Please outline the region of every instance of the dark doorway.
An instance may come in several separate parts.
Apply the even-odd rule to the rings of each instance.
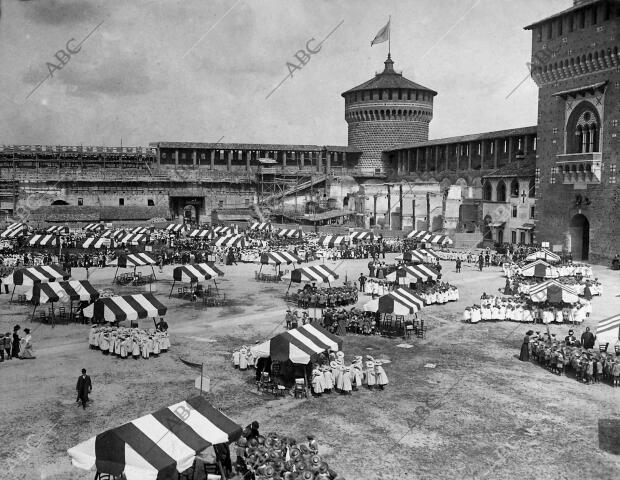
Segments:
[[[589,254],[589,220],[582,214],[577,214],[571,220],[570,225],[571,247],[571,252],[574,260],[588,260]]]

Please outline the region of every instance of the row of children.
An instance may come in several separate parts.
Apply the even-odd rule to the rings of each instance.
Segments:
[[[377,360],[368,355],[364,369],[363,356],[355,356],[353,362],[348,366],[344,364],[344,353],[339,351],[335,355],[335,359],[332,359],[329,364],[319,365],[313,365],[311,384],[313,396],[319,397],[324,393],[329,394],[333,390],[338,393],[345,395],[350,395],[352,391],[357,391],[365,384],[369,390],[378,389],[382,391],[389,382],[388,378],[383,367],[383,361]],[[334,358],[331,354],[329,358]]]
[[[137,328],[115,327],[102,326],[93,325],[89,334],[89,344],[91,349],[96,349],[107,355],[111,354],[124,359],[130,357],[137,359],[141,358],[148,359],[151,355],[157,356],[161,353],[165,353],[170,347],[170,342],[167,332],[142,330]]]

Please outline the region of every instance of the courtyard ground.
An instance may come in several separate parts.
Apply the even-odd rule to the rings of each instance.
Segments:
[[[229,307],[207,308],[168,295],[172,280],[161,280],[151,287],[167,306],[172,346],[168,353],[146,360],[119,360],[89,349],[87,325],[49,326],[30,322],[30,308],[9,302],[7,295],[0,295],[0,332],[9,332],[15,324],[32,328],[36,360],[0,363],[2,426],[0,433],[0,478],[76,480],[92,479],[94,474],[72,468],[66,450],[96,434],[198,393],[192,386],[199,373],[179,360],[180,356],[203,360],[211,383],[211,401],[242,426],[258,419],[263,432],[274,431],[303,440],[308,433],[316,436],[324,459],[347,479],[615,479],[620,477],[620,458],[598,448],[598,419],[620,418],[620,390],[606,384],[582,385],[570,376],[559,377],[534,364],[520,362],[517,358],[524,333],[531,326],[509,322],[466,324],[461,320],[465,306],[478,302],[482,292],[493,293],[505,284],[499,267],[479,272],[466,263],[458,275],[452,262],[443,262],[444,280],[459,286],[461,301],[425,308],[421,314],[429,327],[427,339],[409,339],[410,348],[397,347],[404,340],[350,335],[343,339],[347,363],[356,354],[391,360],[385,368],[391,383],[384,392],[357,391],[347,398],[334,394],[300,401],[288,397],[277,401],[257,394],[252,373],[233,370],[230,359],[233,348],[269,338],[282,331],[285,309],[284,294],[288,284],[265,284],[254,281],[255,264],[224,267],[225,277],[218,284],[231,300]],[[600,266],[593,269],[605,287],[604,295],[593,300],[593,316],[575,332],[579,336],[587,325],[595,329],[597,320],[620,311],[620,274]],[[75,406],[75,383],[82,367],[87,369],[93,380],[92,407],[84,410]],[[113,268],[91,270],[90,279],[97,288],[112,288],[119,294],[139,292],[146,289],[112,286]],[[343,277],[355,278],[366,269],[367,260],[351,260],[328,263]],[[563,338],[569,327],[552,324],[551,332]],[[85,271],[76,268],[73,279],[85,279]],[[166,267],[163,277],[171,278],[171,267]],[[152,327],[152,321],[141,321],[141,326]],[[359,306],[371,297],[360,296]]]

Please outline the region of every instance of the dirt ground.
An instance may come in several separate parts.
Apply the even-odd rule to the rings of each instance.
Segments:
[[[421,315],[429,326],[427,339],[409,339],[410,348],[397,347],[403,340],[350,335],[343,340],[347,363],[358,353],[391,360],[385,368],[391,383],[384,392],[359,391],[346,398],[335,394],[318,399],[296,400],[288,397],[277,401],[257,394],[252,373],[233,370],[230,358],[233,347],[267,339],[283,330],[286,284],[265,284],[254,281],[255,264],[223,267],[226,276],[218,284],[231,300],[229,307],[208,308],[169,296],[172,269],[167,266],[162,277],[152,288],[168,307],[167,320],[170,326],[171,350],[157,358],[136,361],[106,357],[88,347],[88,325],[49,326],[30,322],[30,308],[9,302],[8,295],[0,295],[0,332],[11,331],[14,324],[32,328],[36,360],[3,362],[0,367],[2,426],[0,430],[0,478],[41,479],[92,479],[95,474],[73,468],[65,450],[102,431],[196,394],[193,381],[200,373],[179,361],[179,355],[203,360],[211,382],[213,403],[242,426],[258,419],[264,432],[274,431],[303,440],[308,433],[316,436],[323,456],[334,469],[348,479],[620,479],[620,458],[598,449],[598,419],[620,418],[620,390],[606,384],[584,385],[569,377],[558,377],[532,363],[517,360],[524,332],[531,326],[509,322],[466,324],[461,320],[464,307],[478,301],[482,292],[493,293],[504,284],[499,267],[477,272],[472,265],[464,265],[462,273],[455,273],[453,262],[443,262],[444,280],[459,286],[461,301],[425,308]],[[575,332],[579,336],[587,325],[595,328],[597,320],[620,311],[620,274],[600,266],[594,269],[604,286],[604,295],[593,300],[593,316]],[[75,406],[75,384],[81,368],[86,368],[93,379],[92,405],[86,411]],[[112,286],[113,268],[91,271],[90,279],[97,288],[113,288],[118,295],[146,289]],[[339,263],[327,261],[343,277],[355,278],[366,269],[366,260],[349,260]],[[563,338],[569,327],[553,324],[550,330]],[[76,269],[72,278],[85,279],[85,271]],[[142,327],[152,327],[152,321],[141,321]],[[371,297],[361,296],[360,306]]]

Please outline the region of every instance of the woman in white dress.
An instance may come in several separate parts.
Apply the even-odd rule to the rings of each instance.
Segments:
[[[313,394],[318,397],[320,397],[324,391],[324,378],[317,366],[312,372],[312,378],[311,382]]]
[[[471,307],[466,307],[466,308],[463,314],[463,320],[467,323],[471,323],[472,319],[472,312],[470,308]]]
[[[487,305],[482,305],[481,308],[481,320],[486,321],[491,320],[492,318],[492,309]]]
[[[370,360],[366,362],[366,381],[368,389],[373,389],[376,384],[376,378],[374,361]]]
[[[382,361],[378,360],[374,362],[375,366],[376,378],[376,384],[380,390],[384,390],[384,387],[389,383],[388,378],[382,366]]]
[[[476,323],[480,322],[481,318],[481,312],[480,308],[476,305],[474,305],[471,312],[471,323],[477,324]]]

